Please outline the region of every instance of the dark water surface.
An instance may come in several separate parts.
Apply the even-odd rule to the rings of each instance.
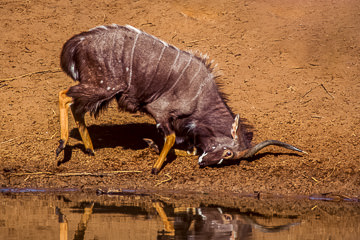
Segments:
[[[41,190],[16,190],[2,189],[0,193],[0,239],[8,240],[33,239],[127,239],[262,239],[360,239],[360,203],[354,202],[317,201],[306,199],[262,198],[231,196],[219,196],[168,194],[135,194],[131,192],[124,192],[120,195],[105,195],[87,194],[70,190],[66,191],[52,192]]]

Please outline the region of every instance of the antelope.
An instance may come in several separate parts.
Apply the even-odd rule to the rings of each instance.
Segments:
[[[105,109],[112,100],[116,101],[120,109],[131,112],[142,111],[152,116],[156,122],[156,126],[164,135],[164,144],[160,154],[152,169],[152,174],[158,174],[171,148],[176,144],[184,144],[189,149],[196,149],[199,155],[198,162],[201,167],[217,164],[221,164],[225,160],[236,160],[250,158],[266,146],[275,145],[295,151],[307,153],[289,144],[275,140],[266,140],[256,145],[252,145],[253,134],[249,125],[229,108],[223,95],[219,90],[213,70],[207,59],[179,49],[155,37],[129,25],[124,26],[114,25],[99,26],[74,36],[63,45],[61,56],[61,67],[66,74],[79,83],[59,93],[61,136],[56,153],[57,157],[65,147],[68,141],[68,108],[70,107],[87,153],[94,156],[94,148],[85,123],[84,114],[89,112],[91,116],[97,117],[101,111]]]

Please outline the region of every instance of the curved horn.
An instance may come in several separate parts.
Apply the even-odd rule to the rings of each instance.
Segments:
[[[291,145],[280,141],[274,140],[267,140],[262,142],[247,150],[239,152],[238,154],[235,154],[237,159],[242,158],[249,158],[254,156],[257,152],[266,147],[270,145],[274,145],[289,149],[295,151],[301,152],[306,154],[308,153]]]

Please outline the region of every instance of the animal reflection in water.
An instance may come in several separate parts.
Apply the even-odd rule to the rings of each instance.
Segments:
[[[85,235],[85,230],[86,232],[88,222],[93,211],[94,204],[92,203],[85,207],[76,231],[75,232],[73,240],[83,240]],[[56,208],[56,213],[59,217],[60,231],[60,240],[68,240],[68,222],[65,215],[63,214],[59,208]]]
[[[174,208],[169,211],[164,211],[170,208],[165,208],[161,202],[154,202],[153,205],[161,219],[164,227],[160,231],[159,229],[157,239],[182,239],[185,237],[188,239],[227,239],[231,240],[240,239],[251,239],[253,230],[267,233],[278,232],[288,229],[301,223],[298,222],[283,225],[271,226],[262,225],[257,222],[255,217],[242,213],[234,213],[234,210],[229,213],[224,209],[212,207],[185,208],[187,207]],[[90,217],[93,212],[94,204],[90,204],[85,207],[73,239],[76,240],[84,239],[85,234]],[[61,213],[61,210],[57,208],[57,215],[59,216],[60,232],[60,240],[68,240],[68,223],[65,215]]]

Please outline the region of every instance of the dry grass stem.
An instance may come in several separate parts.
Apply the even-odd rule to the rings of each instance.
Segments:
[[[333,99],[334,99],[336,98],[329,93],[329,92],[322,83],[312,88],[304,94],[301,98],[301,99],[308,95],[310,93],[315,89],[319,87],[322,87],[325,92]]]
[[[10,175],[17,176],[38,175],[50,175],[67,177],[70,176],[101,176],[118,174],[123,173],[140,173],[143,171],[131,170],[126,170],[122,171],[113,171],[98,173],[82,172],[64,173],[43,172],[22,173],[14,173]]]
[[[33,72],[29,73],[14,77],[4,79],[0,79],[0,83],[8,81],[11,81],[22,78],[36,74],[54,73],[55,73],[63,71],[59,68],[55,68],[57,69],[52,69],[40,71]]]
[[[167,176],[167,180],[166,178],[165,180],[158,182],[155,186],[161,185],[160,184],[168,182],[172,180],[172,178],[168,173],[164,175]]]
[[[12,141],[20,137],[14,137],[16,138],[9,139],[5,141],[1,142],[0,143],[1,144],[7,143]]]
[[[323,84],[320,84],[320,85],[331,98],[334,99],[334,95],[333,97],[328,91]]]
[[[310,178],[313,179],[316,183],[320,183],[319,182],[316,178],[312,177]]]

